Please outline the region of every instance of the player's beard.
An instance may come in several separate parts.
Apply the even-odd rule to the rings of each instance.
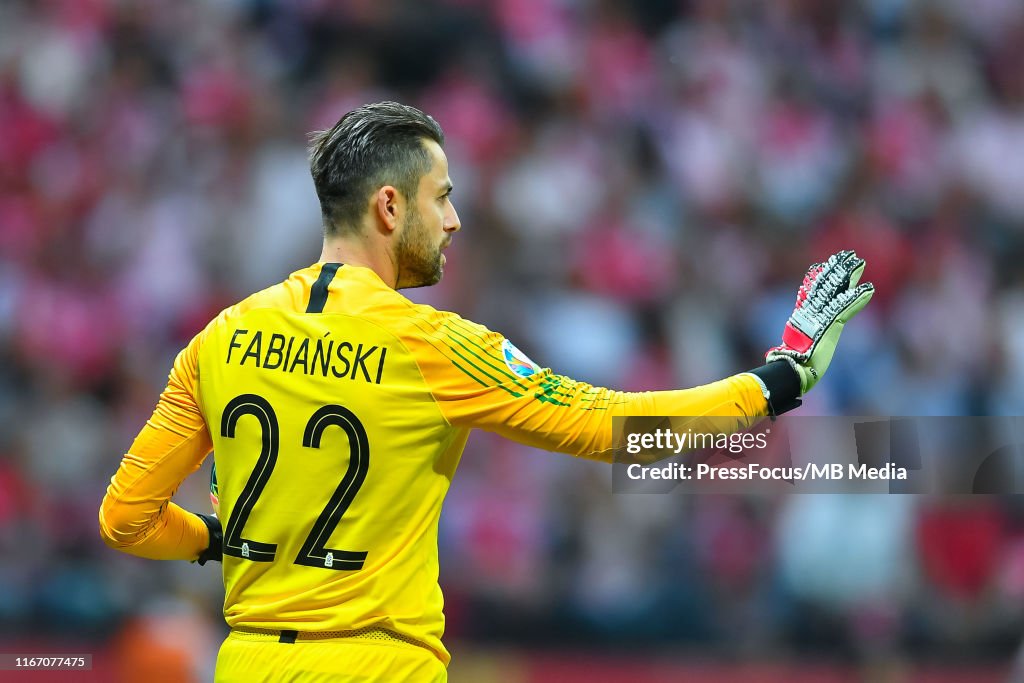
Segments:
[[[435,244],[418,211],[413,211],[408,217],[398,240],[396,248],[396,259],[398,266],[398,280],[396,288],[413,288],[433,285],[440,281],[443,274],[441,245]]]

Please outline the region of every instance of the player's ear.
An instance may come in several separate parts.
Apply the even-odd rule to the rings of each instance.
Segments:
[[[401,195],[394,186],[386,185],[379,188],[375,196],[375,207],[377,215],[385,230],[389,232],[393,231],[397,226],[401,208],[400,204],[401,200]]]

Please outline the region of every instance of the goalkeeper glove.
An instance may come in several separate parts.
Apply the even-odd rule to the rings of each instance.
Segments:
[[[796,305],[783,331],[783,343],[769,350],[766,355],[766,363],[778,360],[786,360],[800,378],[800,395],[806,394],[818,381],[828,368],[844,325],[866,305],[873,295],[874,287],[871,283],[858,284],[866,263],[852,251],[840,251],[823,263],[811,265],[798,292]]]
[[[209,530],[209,545],[199,556],[196,561],[200,565],[204,565],[209,561],[222,561],[222,556],[223,552],[222,548],[223,540],[221,521],[216,516],[194,513],[202,520]]]

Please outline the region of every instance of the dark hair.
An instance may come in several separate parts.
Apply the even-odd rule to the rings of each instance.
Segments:
[[[421,177],[430,170],[430,157],[423,145],[424,138],[443,146],[445,136],[440,126],[432,117],[413,107],[388,101],[364,105],[345,114],[330,130],[314,133],[311,137],[310,168],[321,207],[325,235],[337,234],[346,228],[353,229],[358,225],[370,194],[383,185],[392,185],[408,199],[415,195]]]

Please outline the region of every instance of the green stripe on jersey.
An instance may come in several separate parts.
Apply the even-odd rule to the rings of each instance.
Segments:
[[[493,358],[487,353],[487,349],[475,343],[470,339],[452,329],[450,331],[471,345],[473,348],[454,339],[455,342],[473,356],[484,363],[490,368],[507,377],[506,381],[510,381],[524,391],[528,391],[528,388],[520,382],[516,376],[503,367],[494,363]],[[480,352],[476,353],[474,349]],[[484,354],[481,357],[480,353]]]

